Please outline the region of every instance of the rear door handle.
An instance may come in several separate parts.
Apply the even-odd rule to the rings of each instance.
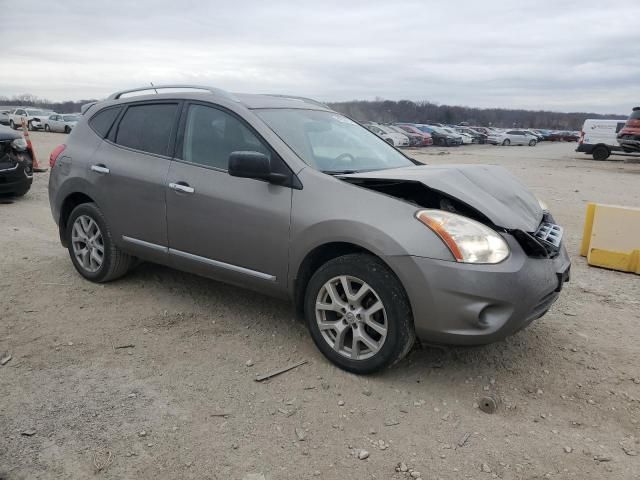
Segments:
[[[109,174],[110,172],[109,168],[108,168],[105,166],[100,164],[98,165],[93,165],[91,166],[91,170],[102,174]]]
[[[187,184],[181,182],[179,183],[170,183],[168,184],[169,188],[182,193],[193,194],[195,191],[195,189]]]

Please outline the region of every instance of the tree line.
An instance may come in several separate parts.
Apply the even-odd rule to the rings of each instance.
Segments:
[[[356,100],[345,102],[332,102],[327,104],[333,109],[361,122],[368,121],[383,123],[397,122],[458,124],[465,122],[470,125],[483,126],[492,126],[504,128],[540,128],[556,130],[579,130],[587,118],[627,119],[625,115],[605,115],[583,112],[564,113],[560,112],[494,108],[475,108],[463,106],[442,105],[426,101],[417,102],[406,100],[395,101],[378,99],[373,101]],[[88,100],[53,102],[28,93],[11,97],[0,96],[0,106],[27,106],[41,108],[61,113],[79,112],[82,105],[96,100]]]
[[[625,115],[606,115],[584,112],[573,112],[569,113],[515,109],[493,108],[475,108],[463,106],[440,105],[426,101],[417,102],[406,100],[395,101],[378,99],[374,101],[359,101],[337,102],[327,103],[331,108],[361,122],[366,121],[372,121],[380,123],[389,123],[393,122],[459,124],[465,121],[467,125],[484,126],[491,126],[503,128],[538,128],[556,130],[580,130],[586,118],[592,118],[627,119]]]
[[[0,106],[7,107],[34,107],[54,111],[58,113],[76,113],[80,111],[81,106],[87,103],[94,102],[97,100],[87,100],[71,101],[53,102],[43,98],[30,94],[13,95],[11,98],[4,96],[0,96]]]

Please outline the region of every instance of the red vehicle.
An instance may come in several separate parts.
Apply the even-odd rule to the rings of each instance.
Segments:
[[[634,107],[631,114],[627,120],[624,127],[620,131],[617,136],[617,140],[621,147],[626,152],[640,152],[640,107]]]
[[[429,146],[433,145],[433,140],[430,134],[422,131],[415,127],[411,125],[403,124],[395,124],[393,125],[401,129],[410,134],[418,135],[422,137],[422,142],[421,146]]]

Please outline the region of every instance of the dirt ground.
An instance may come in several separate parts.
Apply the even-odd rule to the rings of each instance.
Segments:
[[[90,284],[75,273],[66,251],[60,245],[48,205],[46,173],[37,175],[32,191],[21,199],[0,205],[0,357],[9,352],[13,358],[0,368],[0,479],[98,478],[173,479],[411,479],[409,472],[395,472],[401,461],[421,479],[535,479],[640,479],[640,277],[591,267],[577,253],[587,201],[640,206],[640,164],[597,162],[573,151],[575,144],[541,144],[535,147],[466,146],[447,150],[432,148],[410,154],[427,163],[492,163],[505,166],[548,203],[556,219],[566,227],[566,243],[572,258],[572,280],[548,315],[515,336],[494,345],[471,348],[415,348],[401,364],[376,376],[360,377],[336,369],[317,352],[303,324],[296,321],[288,303],[159,266],[143,264],[124,279],[105,285]],[[36,132],[32,137],[41,161],[66,136]],[[302,360],[309,363],[262,383],[255,382],[255,375]],[[499,399],[497,413],[487,415],[478,408],[479,399],[489,394]],[[369,452],[367,459],[358,459],[361,448]]]

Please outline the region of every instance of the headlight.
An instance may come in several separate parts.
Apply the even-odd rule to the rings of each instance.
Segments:
[[[441,210],[421,210],[416,213],[417,219],[436,233],[450,250],[456,261],[466,263],[493,264],[501,262],[508,257],[510,250],[505,240],[496,232],[490,228],[472,219]]]
[[[548,212],[549,210],[548,205],[543,201],[539,199],[538,198],[538,202],[540,207],[543,211]]]
[[[15,150],[20,151],[25,151],[27,148],[27,143],[25,139],[21,137],[12,141],[11,145]]]

